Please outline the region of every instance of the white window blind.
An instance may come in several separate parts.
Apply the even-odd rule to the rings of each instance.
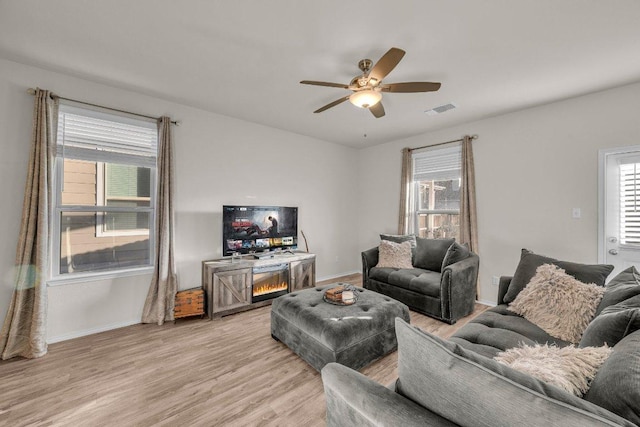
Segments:
[[[130,119],[125,117],[106,113],[83,109],[79,110],[73,106],[61,105],[58,124],[57,155],[62,157],[90,161],[111,162],[115,163],[149,167],[155,166],[157,151],[157,123]]]
[[[635,245],[640,246],[640,163],[620,164],[620,244]]]
[[[428,181],[435,180],[439,181],[443,180],[458,179],[461,173],[461,145],[456,146],[436,149],[417,153],[413,155],[413,181]]]

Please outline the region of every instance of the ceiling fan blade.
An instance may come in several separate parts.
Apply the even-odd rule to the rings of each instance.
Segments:
[[[330,103],[322,107],[315,111],[314,112],[314,113],[318,113],[322,112],[339,104],[349,99],[350,95],[348,95],[344,97]]]
[[[381,101],[370,107],[369,108],[369,109],[373,115],[377,118],[381,118],[385,115],[385,111]]]
[[[372,68],[369,73],[369,79],[375,79],[378,83],[393,70],[403,57],[405,55],[405,51],[401,49],[393,47],[382,56],[378,61]]]
[[[349,89],[349,85],[344,84],[327,82],[303,80],[304,81],[300,81],[301,84],[313,85],[331,87],[335,87],[340,88]]]
[[[381,91],[385,92],[406,93],[424,92],[437,91],[441,87],[441,83],[431,82],[406,82],[402,83],[395,83],[385,84],[380,86]]]

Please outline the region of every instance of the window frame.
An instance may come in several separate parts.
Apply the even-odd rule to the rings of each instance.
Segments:
[[[115,153],[112,157],[105,149],[96,155],[108,161],[104,162],[94,159],[89,159],[67,154],[63,141],[60,152],[56,141],[56,150],[53,154],[53,172],[51,202],[49,215],[51,226],[49,276],[48,284],[52,286],[87,281],[108,279],[149,273],[153,272],[155,257],[155,242],[157,171],[157,139],[156,141],[156,151],[153,157],[153,165],[148,158],[146,164],[140,164],[134,155]],[[102,230],[98,234],[98,229],[103,224],[97,217],[101,212],[149,212],[149,251],[148,255],[149,263],[139,265],[95,271],[88,271],[60,273],[61,257],[62,226],[61,222],[62,214],[75,212],[91,213],[96,214],[96,237],[113,237],[127,235],[141,235],[140,230],[133,230],[137,234],[116,234]],[[149,206],[139,207],[125,207],[103,206],[104,189],[98,185],[100,180],[104,184],[104,177],[100,178],[100,163],[132,164],[150,168],[150,195]],[[64,182],[64,158],[96,162],[96,206],[87,205],[62,204],[62,198]],[[156,121],[143,119],[123,113],[116,113],[96,107],[89,107],[69,101],[61,102],[59,106],[61,113],[67,112],[116,122],[140,125],[144,127],[157,129]],[[58,130],[58,136],[62,130]]]

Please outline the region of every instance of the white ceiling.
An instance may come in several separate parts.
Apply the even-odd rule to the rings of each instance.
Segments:
[[[640,81],[640,0],[418,0],[414,1],[276,0],[93,0],[0,0],[0,57],[69,74],[304,135],[356,147],[366,147],[478,119]],[[365,57],[375,61],[391,47],[403,48],[408,54],[383,82],[422,81],[443,82],[439,92],[414,94],[384,93],[385,117],[378,119],[346,102],[317,115],[312,111],[349,93],[345,89],[300,85],[302,79],[347,83],[358,73],[357,62]],[[452,101],[459,108],[436,116],[427,116],[423,111]]]

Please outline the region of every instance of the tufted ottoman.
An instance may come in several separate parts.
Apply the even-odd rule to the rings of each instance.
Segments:
[[[328,362],[336,362],[357,370],[397,348],[395,329],[395,318],[399,317],[408,322],[410,321],[408,307],[404,304],[378,293],[360,288],[357,291],[357,303],[347,306],[339,306],[328,303],[323,300],[324,291],[341,283],[293,292],[274,299],[271,308],[271,333],[273,338],[285,344],[319,372]]]

